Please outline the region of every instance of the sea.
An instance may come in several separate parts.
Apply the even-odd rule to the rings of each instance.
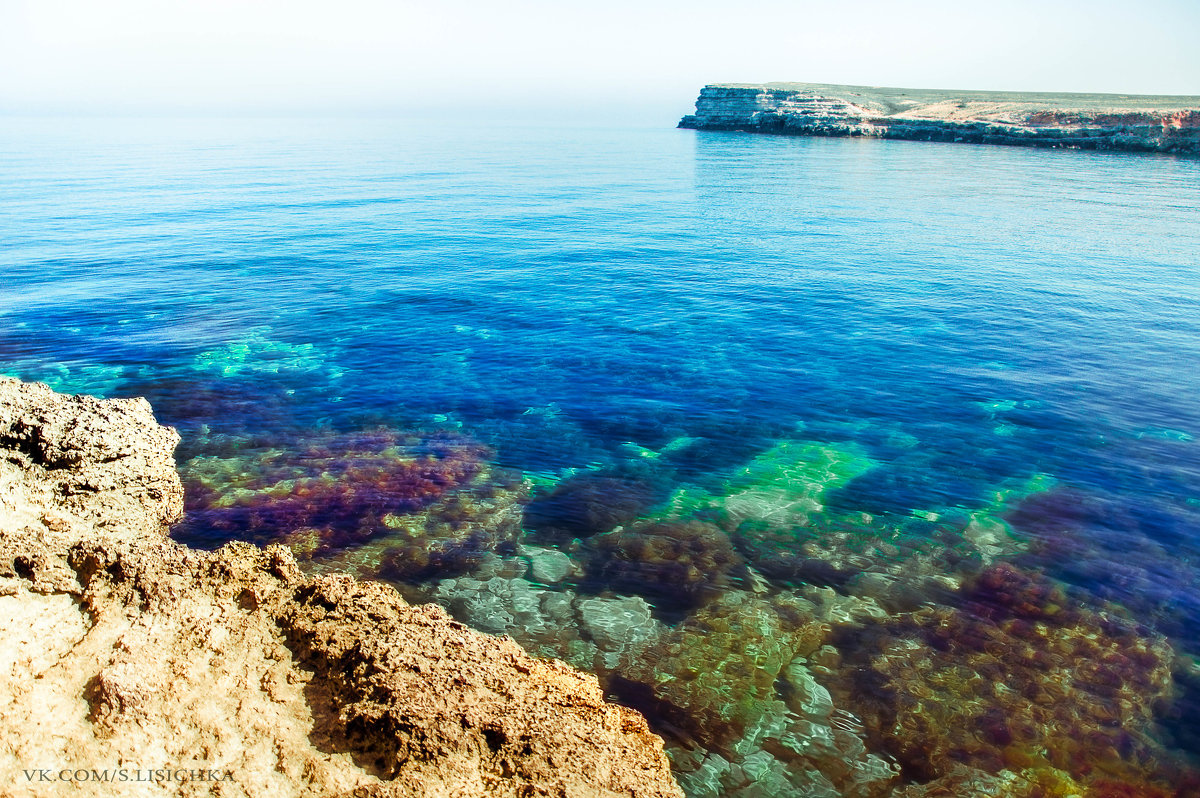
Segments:
[[[393,583],[412,601],[436,601],[471,625],[597,674],[612,697],[646,712],[689,796],[1195,795],[1200,705],[1200,159],[1159,155],[682,131],[670,121],[497,121],[457,119],[0,119],[0,373],[100,397],[144,396],[183,439],[176,454],[188,493],[187,515],[171,534],[209,550],[235,539],[288,546],[314,576],[340,569]]]

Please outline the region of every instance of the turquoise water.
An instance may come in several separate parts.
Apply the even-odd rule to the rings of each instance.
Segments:
[[[0,124],[0,372],[102,396],[145,395],[185,439],[178,453],[189,491],[189,517],[174,534],[208,548],[233,538],[289,543],[314,572],[340,566],[395,582],[414,600],[439,600],[470,623],[599,673],[613,694],[647,711],[664,735],[690,795],[869,795],[961,777],[1003,779],[1005,794],[1123,795],[1105,781],[1187,790],[1186,757],[1200,749],[1200,563],[1200,160],[1133,155],[684,132],[665,127],[535,126],[377,120],[5,120]],[[1045,654],[1062,669],[1065,697],[1044,692]],[[998,649],[967,645],[978,625],[1010,639]],[[923,666],[896,664],[898,650],[936,652]],[[1072,657],[1108,664],[1106,675],[1079,672]],[[935,631],[964,625],[948,644]],[[967,726],[970,742],[943,731]]]

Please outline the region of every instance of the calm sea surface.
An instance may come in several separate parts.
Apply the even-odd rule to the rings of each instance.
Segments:
[[[1200,749],[1200,164],[1169,157],[853,140],[794,139],[642,128],[303,120],[6,120],[0,121],[0,372],[74,392],[151,398],[160,421],[178,426],[190,514],[175,535],[207,548],[235,538],[289,543],[313,570],[337,566],[392,580],[416,600],[438,600],[470,623],[600,673],[613,692],[660,720],[682,782],[692,795],[884,795],[897,786],[947,779],[958,763],[987,778],[1063,779],[1108,796],[1103,779],[1176,791],[1189,778],[1172,757]],[[962,643],[977,626],[1027,641],[1028,658]],[[794,741],[803,723],[843,735],[823,753]],[[1058,667],[1065,693],[1041,698],[1039,674]],[[754,659],[755,636],[796,641]],[[1106,675],[1077,672],[1072,656],[1112,665]],[[922,674],[977,674],[974,689]],[[934,654],[896,665],[901,642]],[[1064,750],[1095,729],[1095,750]],[[829,697],[835,713],[813,709],[812,695]],[[936,629],[965,628],[942,648]]]

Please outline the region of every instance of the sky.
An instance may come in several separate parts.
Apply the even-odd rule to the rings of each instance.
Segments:
[[[840,0],[778,2],[770,0],[607,0],[603,3],[535,0],[0,0],[0,113],[396,113],[431,110],[484,114],[580,107],[663,110],[669,117],[688,112],[700,87],[711,82],[799,81],[908,87],[1200,95],[1200,0],[1139,0],[1071,2],[1060,0]]]

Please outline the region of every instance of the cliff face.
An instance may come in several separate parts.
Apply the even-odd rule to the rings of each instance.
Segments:
[[[733,130],[782,135],[855,136],[932,141],[1186,153],[1200,153],[1200,97],[1148,97],[1144,96],[940,91],[793,83],[757,85],[719,84],[705,86],[696,102],[696,114],[683,117],[678,127],[702,130]]]
[[[659,740],[636,712],[606,703],[595,679],[558,663],[532,659],[510,640],[477,634],[433,606],[410,606],[390,587],[337,575],[305,580],[287,548],[231,544],[214,553],[191,550],[164,537],[164,526],[180,514],[182,491],[172,458],[176,433],[157,424],[146,401],[59,396],[47,388],[0,378],[0,641],[0,794],[293,796],[297,795],[478,796],[679,796]]]

